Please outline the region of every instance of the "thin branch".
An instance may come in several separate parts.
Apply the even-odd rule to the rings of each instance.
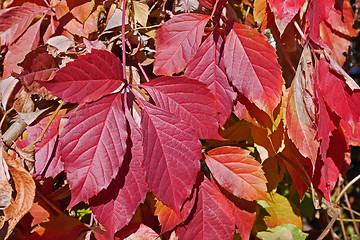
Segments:
[[[360,213],[352,209],[345,206],[341,206],[342,208],[348,211],[353,213],[354,214],[358,216],[360,216]]]
[[[350,204],[348,196],[346,192],[345,191],[344,198],[345,202],[348,208],[351,209],[351,204]],[[360,235],[358,226],[354,221],[353,223],[354,229],[357,235]],[[355,217],[353,211],[349,211],[351,218],[352,219],[356,220],[355,219]]]
[[[338,204],[342,196],[343,196],[350,186],[351,186],[357,181],[360,179],[360,174],[358,175],[353,179],[345,186],[337,197],[335,201],[335,204]]]
[[[344,225],[344,221],[340,220],[340,224],[342,233],[343,234],[344,240],[348,240],[346,234],[345,226]]]
[[[329,232],[336,220],[337,220],[338,216],[333,216],[331,220],[328,224],[327,226],[321,234],[317,239],[317,240],[321,240],[325,238]]]

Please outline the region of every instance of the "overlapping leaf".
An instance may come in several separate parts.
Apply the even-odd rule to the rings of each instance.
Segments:
[[[293,224],[297,226],[302,230],[302,223],[299,209],[293,204],[285,197],[277,193],[276,193],[271,196],[272,201],[265,201],[261,200],[259,203],[269,212],[269,216],[265,216],[265,220],[266,224],[269,228],[273,228],[280,225],[285,224]]]
[[[236,232],[241,236],[241,239],[246,240],[248,240],[250,237],[251,232],[256,216],[256,212],[249,212],[245,210],[239,208],[234,205],[233,206],[233,211],[237,228]]]
[[[61,159],[64,163],[70,188],[72,192],[72,198],[69,207],[76,205],[80,201],[86,200],[99,193],[102,189],[107,188],[113,178],[115,178],[123,161],[124,155],[126,151],[127,127],[124,113],[122,110],[122,105],[121,94],[118,93],[104,97],[98,101],[79,106],[69,119],[69,123],[65,126],[60,139]]]
[[[226,73],[233,84],[238,90],[241,93],[258,107],[262,110],[266,112],[271,116],[274,109],[279,103],[281,97],[283,80],[281,75],[280,66],[277,62],[277,57],[275,53],[275,49],[268,43],[265,37],[254,29],[238,23],[233,23],[225,40],[225,46],[224,53]]]
[[[195,55],[188,64],[184,75],[190,78],[196,79],[205,83],[209,86],[208,87],[217,98],[217,108],[220,115],[220,125],[224,124],[231,113],[234,99],[236,98],[236,94],[230,86],[225,72],[224,61],[221,56],[224,42],[221,36],[216,29],[212,34],[210,34],[202,44]]]
[[[52,81],[40,83],[50,90],[52,94],[63,99],[65,101],[82,103],[94,101],[112,92],[121,86],[122,82],[122,65],[119,59],[114,54],[104,50],[98,50],[94,49],[92,52],[81,56],[76,60],[67,64],[65,67],[60,69]]]
[[[181,240],[191,240],[195,239],[202,240],[219,240],[217,239],[229,240],[233,239],[235,228],[235,220],[231,205],[226,198],[215,185],[205,178],[199,188],[198,199],[194,215],[190,222],[184,227],[178,227],[177,234]]]
[[[287,26],[298,12],[299,10],[305,2],[305,0],[269,0],[269,4],[273,13],[274,13],[275,17],[275,22],[278,28],[281,35],[282,35],[284,31]]]
[[[249,155],[250,151],[236,147],[221,147],[210,150],[205,160],[212,174],[222,187],[240,198],[251,201],[253,200],[268,199],[266,195],[266,179],[261,168],[261,164],[255,160],[252,156]]]
[[[334,6],[335,1],[333,0],[312,0],[309,4],[309,6],[306,15],[306,20],[308,21],[309,25],[309,37],[316,43],[324,47],[326,47],[323,41],[320,37],[320,29],[319,27],[321,22],[328,18],[331,10],[335,7]]]
[[[334,72],[329,69],[329,63],[325,60],[320,60],[317,69],[318,74],[319,78],[319,85],[320,91],[329,107],[333,111],[352,126],[355,127],[358,122],[359,122],[360,112],[359,104],[360,100],[360,92],[356,91],[351,91],[349,87],[345,83],[341,76]]]
[[[307,49],[304,49],[303,55],[300,61],[295,77],[289,90],[286,111],[286,118],[288,129],[289,138],[292,140],[299,150],[302,155],[309,158],[314,166],[315,165],[320,144],[316,139],[317,130],[315,123],[315,108],[313,88],[312,87],[310,78],[309,69],[306,62],[307,56]]]
[[[329,142],[328,150],[327,151],[326,156],[322,156],[324,160],[321,163],[317,164],[313,178],[313,182],[314,186],[318,188],[323,194],[326,199],[330,202],[332,190],[334,189],[340,173],[345,174],[349,166],[351,160],[350,160],[348,144],[345,137],[343,132],[337,129],[332,132]]]
[[[9,48],[4,60],[4,71],[3,76],[7,76],[11,74],[11,72],[20,73],[22,68],[17,65],[22,62],[27,54],[32,50],[33,50],[38,46],[40,38],[40,29],[43,18],[39,19],[34,25],[30,26],[22,36],[13,44]]]
[[[156,37],[156,46],[157,52],[155,56],[154,69],[154,73],[158,75],[170,75],[174,73],[177,73],[183,70],[187,64],[195,54],[201,42],[202,36],[204,32],[204,28],[211,17],[207,15],[197,14],[180,14],[175,16],[165,23],[161,28],[157,30]]]
[[[2,11],[0,14],[0,31],[1,45],[5,45],[10,46],[18,37],[22,35],[33,20],[35,16],[39,14],[39,10],[28,7],[13,7]]]
[[[53,169],[48,169],[50,164],[58,136],[61,117],[63,114],[61,111],[53,120],[46,131],[42,139],[42,141],[35,144],[35,175],[39,175],[49,170],[51,171]],[[24,140],[17,143],[17,146],[21,148],[25,148],[33,142],[38,138],[45,127],[49,120],[49,117],[45,117],[47,118],[42,119],[39,123],[33,126],[28,127],[27,130],[30,136]]]
[[[102,191],[96,196],[90,199],[91,208],[97,219],[106,229],[109,233],[111,237],[118,231],[127,225],[130,221],[140,203],[144,202],[148,188],[145,179],[145,174],[142,165],[143,158],[142,145],[142,137],[140,129],[138,127],[127,111],[125,112],[129,123],[131,134],[131,154],[126,155],[124,163],[120,169],[117,177],[112,182],[107,189]]]
[[[160,77],[142,85],[147,91],[158,106],[163,109],[174,114],[180,120],[189,125],[200,139],[205,139],[210,138],[217,139],[221,139],[218,133],[218,117],[214,95],[207,89],[205,84],[185,77]]]
[[[192,209],[196,199],[195,195],[194,197],[193,195],[192,199],[185,202],[183,207],[181,211],[181,215],[182,219],[170,208],[163,204],[162,202],[158,201],[156,204],[155,215],[158,216],[159,221],[162,228],[162,230],[161,228],[162,233],[172,230],[172,229],[186,220],[186,219],[189,215]]]
[[[186,198],[190,196],[194,184],[196,180],[196,175],[200,168],[201,148],[201,144],[190,128],[185,124],[181,122],[173,115],[157,107],[143,101],[142,105],[144,109],[141,121],[144,150],[144,167],[148,184],[150,189],[155,195],[160,200],[166,205],[170,207],[180,216],[180,209]]]

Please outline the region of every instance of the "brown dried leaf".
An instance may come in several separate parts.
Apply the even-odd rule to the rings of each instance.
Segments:
[[[11,76],[10,77],[0,80],[0,95],[1,103],[4,109],[6,109],[6,106],[9,99],[18,81],[17,79]]]
[[[6,162],[9,168],[12,178],[14,182],[16,192],[16,196],[14,200],[9,207],[4,210],[6,220],[8,224],[7,229],[7,233],[5,239],[7,239],[21,218],[29,211],[32,206],[35,196],[35,183],[32,177],[29,172],[25,170],[23,166],[11,156],[4,151],[3,150],[3,155]]]
[[[9,181],[10,176],[8,167],[5,161],[1,149],[0,154],[0,210],[2,210],[6,208],[10,205],[12,196],[12,189],[10,184]]]

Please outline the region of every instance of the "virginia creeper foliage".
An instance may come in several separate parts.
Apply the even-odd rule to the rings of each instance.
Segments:
[[[1,230],[2,237],[9,238],[19,221],[22,227],[12,236],[33,239],[130,239],[195,239],[242,239],[293,236],[303,239],[301,214],[291,197],[281,195],[279,185],[285,177],[292,179],[292,196],[296,193],[300,200],[311,191],[315,205],[322,203],[329,207],[338,204],[333,191],[340,175],[345,176],[350,164],[350,148],[360,145],[360,87],[342,68],[351,38],[358,34],[353,25],[355,20],[350,1],[320,0],[255,0],[251,1],[199,0],[184,1],[94,0],[71,1],[67,0],[8,0],[2,2],[0,13],[0,30],[2,65],[0,86],[2,139],[0,164],[1,210],[7,224]],[[57,235],[55,225],[66,221],[65,231]],[[80,221],[65,215],[66,210],[78,214]],[[89,217],[89,224],[84,223],[83,216]]]

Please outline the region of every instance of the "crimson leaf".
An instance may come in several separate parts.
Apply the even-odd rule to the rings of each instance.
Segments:
[[[65,127],[60,137],[60,145],[61,159],[64,163],[72,196],[69,209],[81,201],[86,200],[97,194],[109,185],[112,179],[115,178],[122,163],[126,148],[127,130],[127,126],[124,113],[122,110],[122,105],[121,94],[114,94],[105,97],[95,102],[86,104],[79,106],[69,119],[69,123]]]
[[[229,27],[230,29],[225,41],[225,46],[224,53],[226,73],[233,84],[238,90],[241,93],[258,107],[262,110],[266,112],[271,116],[274,109],[279,103],[281,97],[283,80],[281,74],[281,68],[277,61],[277,57],[275,53],[275,49],[269,44],[265,36],[259,33],[254,29],[242,24],[234,23]]]
[[[211,16],[199,14],[187,13],[185,14],[180,14],[173,17],[159,28],[157,31],[155,40],[157,52],[155,56],[154,69],[154,73],[158,75],[170,75],[182,71],[187,64],[196,52],[201,42],[202,36],[204,32],[204,28]]]
[[[148,184],[150,189],[155,195],[160,200],[166,205],[173,209],[178,216],[180,216],[180,209],[186,198],[190,196],[194,184],[196,180],[196,175],[200,168],[201,150],[201,144],[190,128],[185,124],[181,122],[173,115],[157,107],[146,102],[142,102],[143,109],[141,123],[143,135],[144,155],[144,167]]]
[[[229,240],[233,239],[235,228],[235,221],[232,206],[227,199],[212,182],[211,183],[206,177],[200,186],[196,210],[192,219],[185,227],[179,227],[177,233],[177,234],[181,240],[191,240],[195,239],[200,240],[204,239],[211,240],[219,240],[217,239]]]
[[[156,104],[156,105],[165,110],[174,114],[180,120],[189,125],[196,134],[199,139],[222,139],[218,133],[218,114],[216,109],[215,96],[207,89],[205,84],[195,80],[189,79],[185,77],[160,77],[142,85],[152,97]]]
[[[92,52],[81,56],[73,62],[69,62],[66,66],[60,69],[56,74],[53,80],[48,82],[41,82],[44,86],[50,90],[52,94],[63,99],[64,101],[71,102],[85,103],[97,100],[106,95],[109,94],[121,86],[122,82],[122,65],[119,59],[112,53],[105,50],[98,50],[94,49]]]
[[[220,125],[222,126],[230,115],[232,110],[233,101],[236,97],[236,94],[230,86],[225,72],[224,61],[221,55],[224,41],[218,31],[215,30],[212,34],[210,34],[202,44],[195,55],[188,64],[187,68],[184,75],[190,78],[196,79],[209,85],[207,86],[217,98],[217,108],[220,115]]]

